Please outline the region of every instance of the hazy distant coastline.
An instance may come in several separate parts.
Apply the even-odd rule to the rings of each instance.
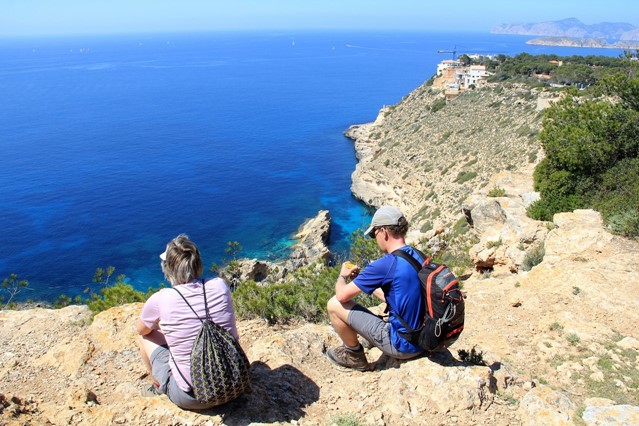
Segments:
[[[619,41],[610,43],[603,39],[593,38],[552,37],[543,37],[529,40],[525,43],[531,45],[554,46],[572,47],[593,48],[635,49],[639,49],[639,42],[635,41]]]
[[[526,35],[558,38],[583,39],[598,39],[607,40],[615,42],[634,41],[639,41],[639,28],[627,23],[603,23],[588,25],[574,18],[569,18],[564,20],[535,23],[509,23],[494,25],[490,33],[497,34]],[[590,47],[580,44],[570,44],[570,46],[579,47]],[[610,47],[608,46],[597,46],[600,47]]]

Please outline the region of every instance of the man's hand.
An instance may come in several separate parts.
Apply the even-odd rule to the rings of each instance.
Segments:
[[[352,279],[356,277],[358,274],[360,270],[360,268],[356,265],[348,261],[343,263],[341,269],[340,274],[344,279],[348,278]]]

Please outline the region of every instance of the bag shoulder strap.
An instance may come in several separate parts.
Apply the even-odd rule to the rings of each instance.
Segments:
[[[202,283],[203,293],[205,308],[205,318],[210,320],[210,315],[207,302],[206,291],[205,284],[206,284],[204,279],[202,279]],[[192,306],[187,300],[183,294],[177,289],[177,288],[173,287],[171,288],[176,291],[182,298],[187,305],[198,319],[203,323],[204,321],[197,313]]]
[[[409,262],[418,273],[421,269],[423,265],[412,256],[403,250],[402,249],[398,249],[394,251],[393,250],[392,254],[398,257],[400,257]],[[414,249],[425,261],[427,258],[420,250]]]
[[[193,385],[186,378],[181,371],[178,366],[171,352],[169,345],[167,343],[167,349],[169,350],[169,354],[178,372],[187,385],[191,386],[191,394],[193,391]],[[198,319],[204,324],[204,321],[195,311],[192,306],[187,300],[183,294],[176,288],[172,286],[172,289],[176,291],[182,298],[187,305]],[[206,316],[208,319],[209,313],[207,305],[205,282],[203,278],[202,283],[204,296]]]
[[[409,262],[418,274],[422,268],[422,264],[409,254],[402,249],[398,249],[390,253],[397,257],[399,257]],[[396,317],[407,331],[409,333],[413,333],[416,331],[411,327],[410,327],[404,319],[396,312],[395,313]],[[413,248],[420,256],[424,260],[424,264],[430,260],[424,253],[417,249]],[[420,289],[423,294],[423,291],[420,283]],[[387,306],[391,306],[390,305],[387,301]]]

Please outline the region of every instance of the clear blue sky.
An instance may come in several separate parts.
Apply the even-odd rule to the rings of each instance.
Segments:
[[[160,32],[204,30],[301,29],[446,30],[488,31],[494,24],[518,22],[540,22],[574,17],[587,24],[606,22],[626,22],[639,27],[639,2],[635,0],[458,0],[431,1],[427,0],[187,0],[0,0],[0,35],[84,34],[89,33]]]

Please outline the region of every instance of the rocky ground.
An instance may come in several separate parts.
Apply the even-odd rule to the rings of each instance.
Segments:
[[[241,341],[253,366],[253,392],[225,406],[201,414],[178,409],[163,396],[142,398],[139,391],[148,383],[137,354],[134,327],[141,304],[124,305],[99,314],[91,324],[85,306],[73,306],[58,310],[0,311],[2,351],[0,355],[0,424],[221,424],[236,425],[268,423],[322,425],[349,421],[369,425],[460,424],[466,425],[557,424],[637,424],[639,420],[639,314],[635,308],[639,302],[639,243],[615,237],[606,232],[597,213],[587,210],[558,215],[545,239],[545,260],[528,272],[511,273],[506,271],[472,275],[463,285],[467,295],[466,330],[449,352],[406,362],[387,360],[375,348],[367,351],[374,370],[363,373],[343,370],[330,364],[324,356],[325,349],[339,342],[328,324],[300,324],[273,327],[260,320],[240,322]],[[476,356],[460,357],[459,349]],[[517,190],[507,187],[507,194]]]

